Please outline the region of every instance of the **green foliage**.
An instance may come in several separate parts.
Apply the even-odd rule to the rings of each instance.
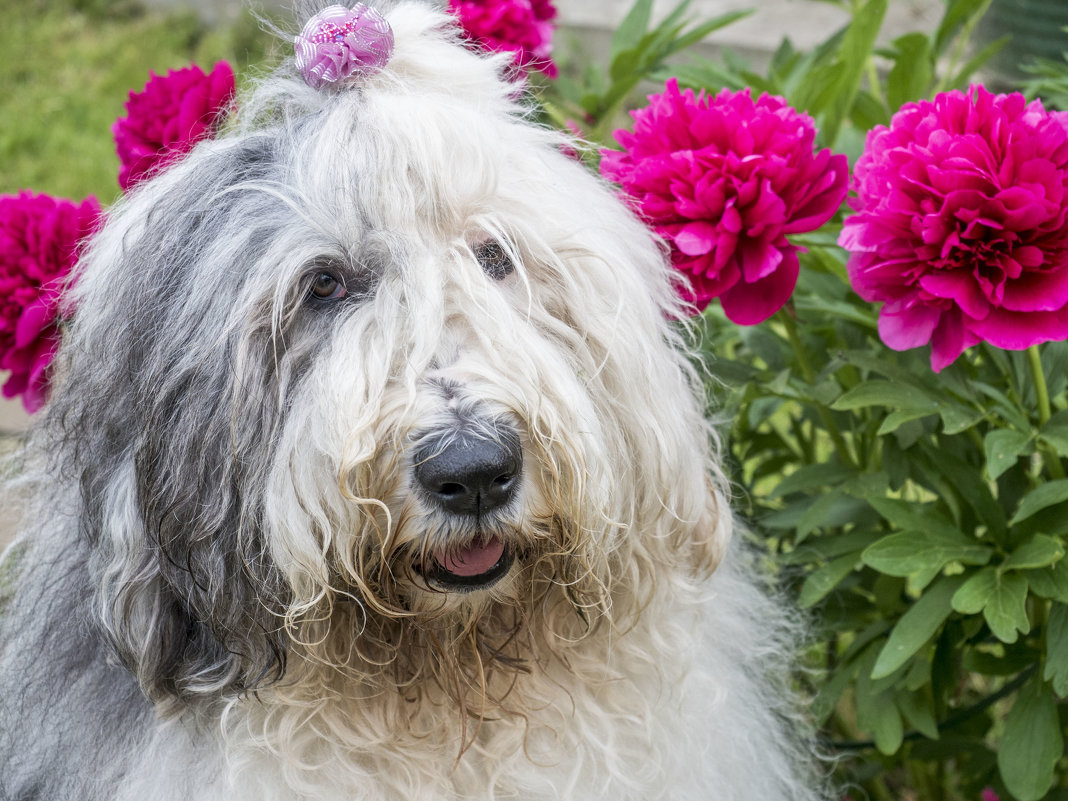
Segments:
[[[1037,801],[1045,796],[1054,783],[1056,766],[1063,754],[1064,744],[1056,698],[1050,688],[1035,676],[1018,694],[1006,720],[1002,744],[998,754],[998,766],[1006,785],[1019,801]]]
[[[604,141],[609,131],[617,122],[622,106],[643,79],[665,68],[668,59],[703,39],[711,33],[751,13],[747,11],[731,12],[692,26],[684,18],[691,0],[683,0],[664,20],[650,30],[653,0],[637,0],[616,31],[612,39],[608,70],[603,70],[594,64],[587,64],[579,81],[565,73],[557,79],[542,99],[544,109],[562,127],[569,119],[584,123],[596,121],[597,126],[590,136],[593,141]]]
[[[1058,61],[1047,59],[1039,59],[1023,68],[1035,77],[1025,83],[1024,90],[1029,97],[1037,97],[1041,98],[1046,108],[1068,110],[1068,52]]]
[[[1067,796],[1061,700],[1068,694],[1068,483],[1068,343],[1058,342],[1018,353],[978,345],[936,376],[925,349],[893,353],[878,340],[877,311],[853,293],[846,278],[846,254],[836,246],[842,215],[821,230],[793,240],[804,247],[801,276],[789,306],[756,328],[735,327],[714,304],[699,321],[707,358],[708,390],[731,423],[726,454],[754,537],[778,560],[782,579],[814,617],[821,640],[810,655],[819,670],[812,709],[844,779],[872,798],[977,799],[985,786],[1018,801],[1063,798]],[[645,76],[715,93],[724,87],[776,93],[817,120],[821,144],[856,158],[871,127],[887,124],[901,104],[967,85],[978,67],[1005,42],[971,44],[969,39],[990,0],[946,0],[939,25],[883,43],[879,36],[888,0],[842,0],[850,21],[807,53],[784,41],[760,74],[731,53],[664,65],[683,31],[704,31],[699,23],[683,24],[684,5],[650,33],[650,3],[639,0],[615,38],[609,79],[566,86],[567,95],[580,98],[588,137],[605,141],[620,100]],[[548,103],[557,104],[562,87],[548,87]]]
[[[0,126],[0,192],[11,193],[26,189],[77,199],[95,193],[106,205],[118,196],[118,162],[109,128],[123,112],[129,91],[138,90],[147,82],[150,70],[158,73],[196,63],[205,68],[224,58],[239,70],[251,62],[263,62],[269,39],[247,13],[230,26],[210,28],[190,13],[149,13],[132,0],[0,0],[0,13],[5,21],[0,30],[0,118],[6,122]]]

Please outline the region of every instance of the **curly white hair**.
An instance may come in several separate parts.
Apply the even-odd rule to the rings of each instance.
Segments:
[[[79,266],[52,401],[27,442],[7,497],[22,508],[22,535],[6,555],[0,631],[0,798],[96,801],[331,799],[812,800],[822,796],[784,677],[793,646],[787,612],[759,589],[730,540],[731,518],[671,269],[654,237],[602,182],[563,151],[575,143],[533,122],[503,59],[467,50],[447,14],[405,1],[386,11],[397,45],[386,68],[343,91],[313,91],[286,65],[255,87],[226,131],[116,205]]]

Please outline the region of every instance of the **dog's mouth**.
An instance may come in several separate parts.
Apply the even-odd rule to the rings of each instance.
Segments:
[[[432,586],[448,591],[467,592],[491,587],[507,574],[514,561],[514,553],[495,535],[487,539],[477,540],[466,546],[458,549],[435,548],[430,553],[428,562],[422,566],[422,574]]]

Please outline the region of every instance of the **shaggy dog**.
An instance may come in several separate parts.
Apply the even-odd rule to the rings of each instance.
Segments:
[[[289,66],[259,83],[229,129],[116,205],[79,266],[51,401],[14,470],[5,509],[19,502],[22,534],[5,558],[0,622],[0,797],[9,801],[359,799],[489,799],[810,801],[819,797],[780,676],[790,650],[783,612],[760,591],[729,543],[731,521],[677,300],[663,249],[610,189],[562,151],[571,142],[531,122],[502,59],[465,49],[450,17],[417,4],[399,3],[386,12],[397,42],[386,67],[340,90],[313,90]]]

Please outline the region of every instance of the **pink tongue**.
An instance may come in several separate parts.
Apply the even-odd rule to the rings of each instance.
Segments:
[[[498,538],[494,537],[486,543],[473,545],[450,555],[445,553],[444,549],[438,549],[434,551],[434,557],[445,570],[455,575],[467,577],[480,575],[489,571],[502,557],[504,550],[504,545]]]

